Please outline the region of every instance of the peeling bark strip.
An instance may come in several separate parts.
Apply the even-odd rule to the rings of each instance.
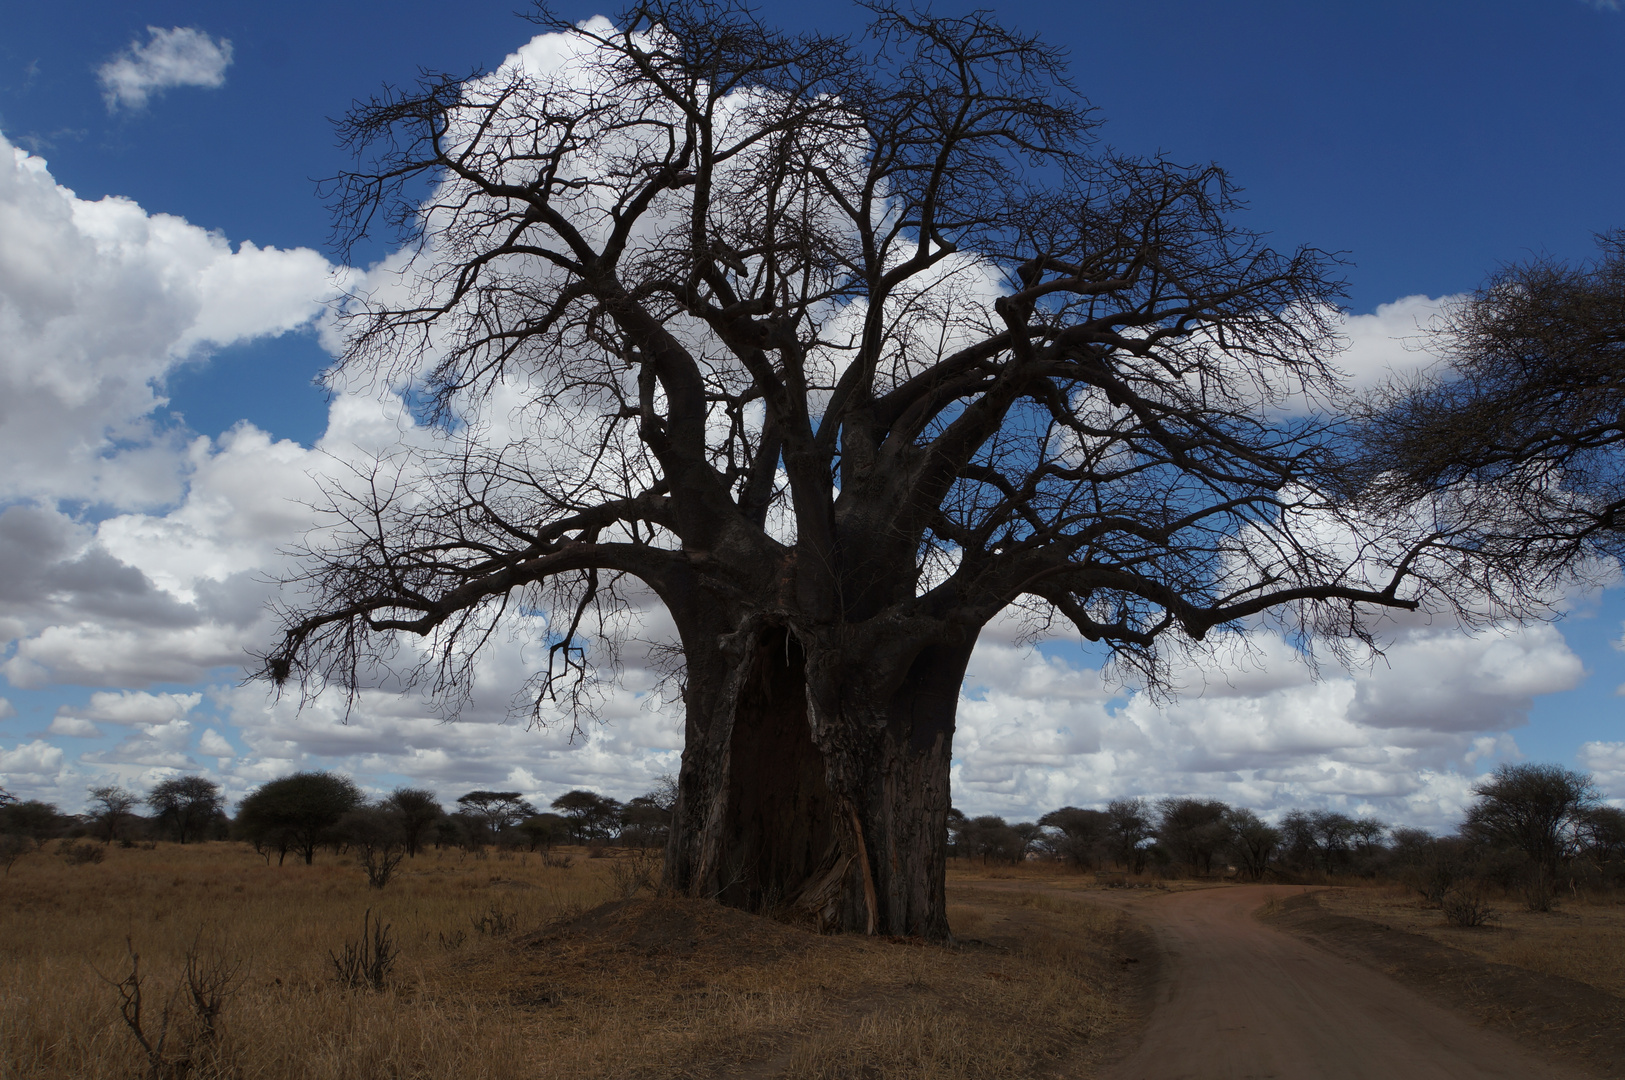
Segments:
[[[654,0],[627,8],[618,25],[540,20],[561,38],[476,81],[436,77],[358,107],[340,128],[362,161],[330,186],[346,242],[393,222],[409,244],[397,285],[347,301],[345,375],[410,384],[444,436],[439,447],[392,456],[331,494],[330,529],[314,536],[262,676],[306,687],[372,685],[406,633],[425,637],[424,666],[398,674],[458,703],[482,647],[511,613],[547,614],[547,667],[535,676],[535,719],[579,718],[591,704],[594,664],[615,654],[627,610],[659,598],[681,638],[685,738],[666,877],[672,889],[742,907],[797,912],[829,929],[943,938],[949,776],[957,696],[980,629],[1015,604],[1042,630],[1073,630],[1152,683],[1165,673],[1159,647],[1274,611],[1295,636],[1369,642],[1365,607],[1417,608],[1420,596],[1497,587],[1459,514],[1369,514],[1342,465],[1335,418],[1299,416],[1285,402],[1336,399],[1334,261],[1311,248],[1279,253],[1233,222],[1234,190],[1222,170],[1104,153],[1056,50],[978,13],[945,19],[879,3],[867,38],[780,35],[724,0]]]
[[[872,936],[877,932],[878,918],[876,894],[866,845],[864,841],[862,825],[855,807],[848,805],[848,812],[851,822],[856,850],[855,864],[860,868],[866,918],[865,933]]]

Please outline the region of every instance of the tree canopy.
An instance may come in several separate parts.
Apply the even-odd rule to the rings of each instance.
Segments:
[[[503,831],[536,814],[536,808],[525,799],[519,791],[509,791],[474,790],[457,798],[458,810],[478,822],[486,834],[493,838]]]
[[[1537,585],[1586,570],[1600,558],[1609,564],[1625,555],[1625,230],[1599,236],[1600,256],[1582,265],[1541,258],[1500,267],[1478,290],[1451,303],[1420,340],[1443,361],[1415,376],[1391,382],[1368,400],[1360,436],[1375,483],[1392,500],[1448,507],[1455,520],[1474,524],[1469,536],[1476,554]]]
[[[144,800],[160,824],[171,831],[182,844],[200,838],[223,814],[224,796],[219,785],[198,774],[168,778],[155,784]]]
[[[331,839],[334,826],[349,812],[363,804],[363,793],[350,777],[328,771],[304,771],[268,782],[246,796],[240,805],[236,823],[239,832],[257,846],[278,851],[280,863],[289,849],[301,853],[307,865],[312,863],[316,848]]]
[[[1503,764],[1474,788],[1475,802],[1471,805],[1462,831],[1498,842],[1521,852],[1549,878],[1555,875],[1557,865],[1582,830],[1590,813],[1599,805],[1599,794],[1590,775],[1556,765],[1527,763]]]

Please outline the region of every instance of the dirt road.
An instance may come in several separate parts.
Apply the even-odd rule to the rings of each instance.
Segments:
[[[1540,1060],[1503,1035],[1476,1026],[1467,1018],[1427,1001],[1383,975],[1268,927],[1251,916],[1269,897],[1302,891],[1281,885],[1211,889],[1131,898],[1119,893],[1119,903],[1152,930],[1160,953],[1154,1004],[1141,1038],[1122,1058],[1099,1073],[1102,1080],[1232,1080],[1280,1077],[1289,1080],[1411,1080],[1500,1078],[1570,1080],[1581,1075]]]

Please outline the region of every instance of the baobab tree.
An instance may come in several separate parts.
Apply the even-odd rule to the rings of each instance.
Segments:
[[[1312,248],[1280,253],[1234,222],[1234,188],[1224,171],[1102,152],[1057,50],[978,14],[947,19],[876,5],[864,40],[778,34],[732,4],[658,1],[576,27],[538,15],[551,31],[487,77],[434,77],[359,106],[342,125],[359,163],[331,186],[345,244],[392,225],[405,243],[373,291],[350,298],[340,377],[409,387],[442,441],[392,458],[331,493],[330,520],[287,585],[284,638],[264,655],[263,675],[282,685],[361,687],[419,638],[418,686],[460,700],[480,649],[508,614],[547,614],[547,658],[532,687],[537,710],[580,706],[638,588],[658,597],[677,628],[686,735],[665,872],[674,889],[740,906],[790,903],[824,927],[943,937],[949,766],[958,690],[981,629],[1014,608],[1034,635],[1066,631],[1109,647],[1123,672],[1155,682],[1171,649],[1265,619],[1299,642],[1367,640],[1371,610],[1413,607],[1457,569],[1430,561],[1427,530],[1363,521],[1349,504],[1326,423],[1303,405],[1335,395],[1336,263]]]

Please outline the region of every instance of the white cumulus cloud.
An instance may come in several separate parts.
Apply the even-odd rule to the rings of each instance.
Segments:
[[[0,746],[0,784],[17,794],[40,788],[55,788],[64,766],[65,755],[62,749],[38,738],[24,744],[19,744],[10,749]]]
[[[1472,634],[1419,625],[1398,630],[1381,661],[1368,667],[1323,666],[1319,679],[1280,638],[1262,631],[1227,643],[1173,671],[1179,696],[1160,702],[1143,693],[1110,688],[1093,669],[1016,648],[996,623],[976,649],[959,709],[952,780],[956,805],[968,812],[1028,819],[1061,805],[1096,805],[1119,796],[1199,795],[1275,813],[1293,806],[1329,806],[1390,821],[1448,828],[1458,822],[1476,772],[1491,760],[1521,757],[1510,731],[1527,721],[1533,695],[1569,689],[1583,677],[1582,666],[1555,628],[1545,624]]]
[[[1345,316],[1341,328],[1347,348],[1336,357],[1336,363],[1346,374],[1352,387],[1364,388],[1378,384],[1395,375],[1404,375],[1437,363],[1437,357],[1428,351],[1429,329],[1447,305],[1458,298],[1450,296],[1432,298],[1422,295],[1413,295],[1380,305],[1371,313]]]
[[[185,716],[201,702],[202,694],[151,693],[126,691],[92,693],[88,705],[80,707],[63,706],[57,712],[58,717],[73,717],[89,721],[99,721],[129,726],[167,723]]]
[[[211,728],[205,730],[199,739],[198,748],[201,753],[221,758],[230,758],[235,756],[236,751],[229,742],[215,729]]]
[[[1592,773],[1604,793],[1620,805],[1625,805],[1625,741],[1590,741],[1582,744],[1578,757],[1582,768]]]
[[[59,711],[48,728],[48,734],[81,738],[97,738],[103,733],[89,720]]]
[[[162,380],[176,366],[218,347],[287,332],[311,323],[339,288],[332,266],[315,250],[262,248],[246,242],[235,247],[222,236],[170,215],[149,214],[133,201],[115,196],[88,202],[54,182],[44,161],[0,138],[0,351],[0,460],[0,499],[83,500],[125,510],[172,503],[181,495],[190,449],[187,433],[158,424],[153,414],[163,406]]]
[[[169,88],[189,86],[216,88],[224,84],[226,69],[232,61],[233,48],[230,40],[214,38],[202,30],[191,27],[162,28],[147,26],[147,42],[132,41],[127,48],[102,65],[98,73],[109,111],[122,107],[143,109],[151,97]]]

